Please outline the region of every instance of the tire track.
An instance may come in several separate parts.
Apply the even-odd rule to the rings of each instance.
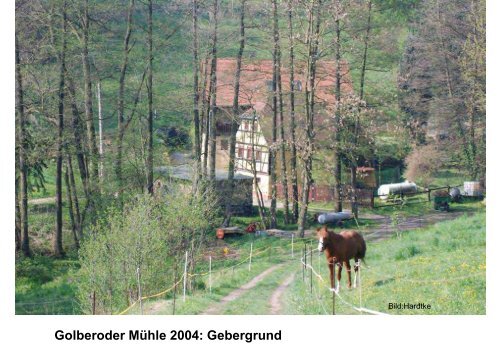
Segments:
[[[215,305],[210,307],[201,314],[204,315],[217,315],[226,304],[235,300],[240,297],[249,290],[253,288],[267,276],[271,273],[278,268],[282,266],[280,263],[279,265],[275,265],[262,272],[247,283],[239,288],[233,291],[221,299],[221,301]]]
[[[282,305],[281,298],[283,294],[285,291],[293,281],[295,277],[295,273],[293,273],[285,279],[273,293],[269,301],[271,309],[270,310],[270,314],[276,315],[277,314],[281,314],[282,309]]]

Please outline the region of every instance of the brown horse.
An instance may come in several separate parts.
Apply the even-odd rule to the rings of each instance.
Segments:
[[[330,272],[331,288],[334,288],[334,265],[340,265],[337,273],[338,289],[340,285],[342,266],[345,266],[348,274],[348,288],[351,288],[351,272],[350,259],[354,258],[355,264],[354,268],[355,272],[354,287],[356,287],[358,267],[361,259],[364,259],[366,251],[366,244],[362,236],[357,232],[352,230],[348,230],[337,233],[328,230],[326,225],[317,229],[317,235],[319,240],[318,249],[321,252],[325,252]]]

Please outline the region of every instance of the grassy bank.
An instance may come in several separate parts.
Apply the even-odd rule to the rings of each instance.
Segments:
[[[428,228],[404,233],[401,238],[394,238],[369,244],[366,258],[369,268],[362,268],[362,306],[374,310],[391,314],[486,314],[486,260],[485,245],[486,239],[485,214],[481,212],[476,214],[437,224]],[[310,292],[309,282],[295,281],[286,295],[287,314],[329,314],[332,309],[332,300],[327,284],[313,277],[313,293]],[[346,288],[346,273],[344,269],[340,295],[349,303],[359,306],[359,290]],[[420,303],[431,304],[430,310],[388,310],[389,303]],[[355,314],[356,310],[337,299],[336,311],[340,314]],[[322,256],[315,268],[320,269],[324,279],[328,280],[327,267]]]
[[[31,259],[18,259],[16,262],[16,299],[15,308],[16,314],[35,314],[39,315],[48,314],[80,314],[80,310],[79,305],[75,298],[75,284],[76,272],[79,267],[79,262],[75,259],[68,259],[58,260],[44,256],[36,256]]]

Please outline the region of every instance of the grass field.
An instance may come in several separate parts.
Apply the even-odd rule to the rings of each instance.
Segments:
[[[444,222],[425,229],[405,233],[399,238],[394,238],[369,244],[366,258],[369,268],[362,268],[362,306],[374,310],[391,314],[486,314],[486,254],[485,250],[486,238],[485,214],[481,212],[471,216],[463,216],[456,220]],[[331,312],[331,293],[322,282],[314,278],[312,295],[308,282],[296,281],[286,295],[288,314],[322,314]],[[424,303],[432,305],[430,310],[388,310],[388,303],[408,303]],[[343,281],[341,294],[347,302],[359,306],[359,291],[355,289],[348,290]],[[337,299],[336,312],[342,314],[352,314],[358,312]],[[327,267],[322,257],[321,264],[314,267],[321,269],[326,280]],[[346,274],[344,270],[343,275],[345,281]]]

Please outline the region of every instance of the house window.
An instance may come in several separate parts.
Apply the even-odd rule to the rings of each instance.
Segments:
[[[262,156],[262,152],[257,150],[255,156],[256,161],[261,161]]]
[[[240,158],[244,158],[244,148],[240,147],[239,149],[238,147],[238,157]]]
[[[273,82],[272,80],[266,80],[267,91],[268,90],[270,92],[274,91],[274,87]]]
[[[247,159],[252,159],[252,148],[248,147],[247,150]]]
[[[221,150],[225,150],[224,151],[228,150],[228,140],[224,139],[223,139],[221,141]]]
[[[293,83],[293,87],[295,91],[302,91],[302,84],[300,80],[294,80]]]

